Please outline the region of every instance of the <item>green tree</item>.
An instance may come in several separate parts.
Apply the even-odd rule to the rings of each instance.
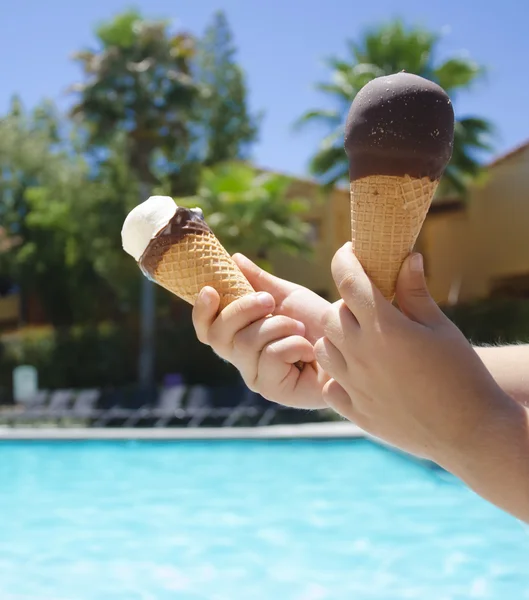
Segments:
[[[309,205],[304,198],[292,197],[289,192],[292,184],[291,180],[284,176],[267,172],[260,172],[246,163],[230,162],[205,169],[196,195],[177,199],[177,203],[189,207],[199,207],[203,210],[206,220],[219,239],[230,253],[240,251],[255,259],[268,268],[268,249],[272,248],[290,253],[306,253],[310,251],[308,240],[308,225],[301,220]]]
[[[15,98],[10,114],[0,121],[0,221],[3,225],[5,238],[10,240],[0,258],[0,268],[4,276],[16,282],[25,301],[33,295],[38,297],[50,321],[57,326],[69,325],[74,321],[85,321],[95,317],[95,305],[89,297],[97,276],[88,257],[80,249],[77,231],[79,224],[72,219],[70,208],[72,202],[88,192],[87,180],[88,166],[83,159],[67,148],[59,135],[60,121],[52,105],[44,103],[27,115]]]
[[[244,74],[236,59],[236,49],[233,42],[233,36],[224,12],[218,11],[197,47],[197,77],[207,92],[201,97],[198,108],[198,126],[202,132],[199,138],[204,164],[209,166],[230,160],[247,158],[250,145],[257,137],[259,119],[249,113],[247,105],[247,92]]]
[[[12,110],[0,123],[0,223],[0,277],[3,287],[15,284],[20,288],[23,300],[34,297],[42,305],[46,317],[53,325],[63,327],[75,324],[94,324],[103,320],[127,321],[136,316],[141,278],[137,266],[123,250],[119,233],[127,212],[137,203],[139,185],[124,156],[126,142],[123,135],[115,136],[96,166],[86,157],[84,132],[62,121],[51,104],[44,104],[26,115],[18,101],[14,101]]]
[[[358,42],[348,41],[348,57],[344,59],[333,57],[327,60],[327,64],[332,71],[330,83],[319,83],[316,88],[332,98],[336,108],[325,110],[313,110],[304,114],[298,122],[297,127],[314,122],[322,123],[330,129],[330,133],[322,140],[320,147],[311,160],[309,170],[324,183],[331,185],[348,178],[348,161],[343,149],[344,123],[352,101],[361,88],[374,78],[405,70],[437,82],[454,99],[459,91],[467,89],[485,70],[470,59],[453,57],[441,62],[436,61],[439,35],[419,27],[406,28],[400,19],[367,31]],[[491,123],[474,115],[456,119],[453,156],[437,192],[446,196],[452,194],[463,195],[471,182],[481,174],[480,153],[490,150]]]
[[[185,193],[192,189],[194,170],[190,170],[188,158],[193,137],[189,125],[193,110],[193,104],[201,91],[191,75],[191,60],[194,54],[194,41],[188,34],[171,32],[167,21],[146,21],[137,11],[128,11],[99,26],[96,32],[98,47],[94,50],[85,50],[76,54],[84,70],[84,81],[73,88],[78,95],[78,101],[71,113],[87,125],[92,143],[104,149],[119,131],[124,134],[127,162],[140,186],[140,200],[144,200],[158,180],[160,172],[168,173],[173,187]],[[154,361],[155,287],[147,278],[142,278],[142,340],[139,361],[139,379],[144,384],[152,384]]]
[[[157,182],[159,173],[169,170],[182,180],[187,178],[177,165],[185,164],[192,141],[192,134],[188,125],[193,111],[193,105],[201,90],[191,75],[191,60],[195,52],[194,40],[189,34],[171,32],[168,22],[144,20],[137,11],[128,11],[97,27],[97,49],[77,52],[74,57],[83,67],[84,81],[71,87],[79,99],[72,111],[73,116],[79,118],[89,131],[89,143],[104,148],[112,139],[116,131],[126,132],[126,154],[128,163],[140,182],[151,185]],[[181,181],[180,186],[184,191],[189,185],[187,181]]]

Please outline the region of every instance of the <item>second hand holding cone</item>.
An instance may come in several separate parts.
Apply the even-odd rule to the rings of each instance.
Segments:
[[[353,251],[371,279],[389,302],[394,298],[397,278],[403,262],[414,247],[440,179],[452,155],[454,127],[454,114],[451,102],[444,90],[436,84],[419,76],[402,72],[391,76],[376,78],[362,88],[355,98],[348,115],[345,134],[345,148],[350,162],[351,218]]]
[[[254,292],[247,279],[206,223],[201,210],[178,207],[170,197],[162,196],[153,196],[129,212],[122,229],[122,241],[125,251],[134,257],[143,273],[148,278],[189,303],[193,305],[202,289],[207,286],[213,287],[220,296],[219,313],[232,302]],[[295,364],[301,371],[305,364],[300,362]]]

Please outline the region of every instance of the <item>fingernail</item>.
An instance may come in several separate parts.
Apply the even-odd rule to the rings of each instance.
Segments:
[[[410,267],[411,271],[416,272],[422,272],[423,270],[423,258],[421,254],[420,253],[416,253],[411,256],[410,261]]]
[[[243,266],[247,266],[251,264],[248,258],[244,255],[240,253],[237,253],[234,257],[237,261],[239,263]]]
[[[272,306],[273,304],[273,298],[268,293],[264,292],[259,292],[257,295],[258,302],[263,306]]]
[[[305,333],[305,326],[302,322],[296,321],[296,325],[298,333],[303,336]]]
[[[203,287],[199,294],[199,298],[200,302],[206,305],[210,305],[212,299],[208,289]]]

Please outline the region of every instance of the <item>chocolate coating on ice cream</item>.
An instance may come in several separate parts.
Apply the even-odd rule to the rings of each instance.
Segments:
[[[152,280],[163,257],[166,250],[183,239],[187,235],[191,234],[198,235],[211,233],[211,230],[203,218],[201,211],[193,210],[181,207],[177,207],[176,212],[167,225],[152,239],[138,262],[141,269],[145,276]]]
[[[345,149],[349,158],[350,181],[372,175],[409,176],[416,178],[429,177],[432,181],[440,178],[452,155],[454,128],[454,111],[449,97],[440,86],[419,76],[403,72],[374,79],[360,90],[353,102],[348,115],[345,131]]]

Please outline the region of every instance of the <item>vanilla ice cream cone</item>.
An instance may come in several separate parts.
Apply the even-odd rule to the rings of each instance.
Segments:
[[[140,262],[143,272],[151,279],[174,294],[193,305],[200,291],[206,286],[214,287],[220,297],[219,312],[232,302],[254,291],[242,272],[202,218],[196,218],[188,209],[178,208],[172,223],[153,240],[146,250]]]
[[[203,287],[211,285],[219,294],[220,300],[219,312],[229,304],[254,290],[236,264],[205,222],[201,210],[178,207],[170,197],[153,196],[130,212],[124,224],[122,232],[123,245],[126,251],[135,258],[145,276],[192,305]]]
[[[200,209],[190,209],[178,207],[170,197],[153,196],[130,212],[123,226],[122,233],[123,248],[134,257],[145,276],[185,301],[193,305],[202,289],[207,286],[213,287],[220,296],[219,313],[232,302],[254,291],[247,279],[206,223]],[[297,362],[296,366],[301,370],[305,363]]]

